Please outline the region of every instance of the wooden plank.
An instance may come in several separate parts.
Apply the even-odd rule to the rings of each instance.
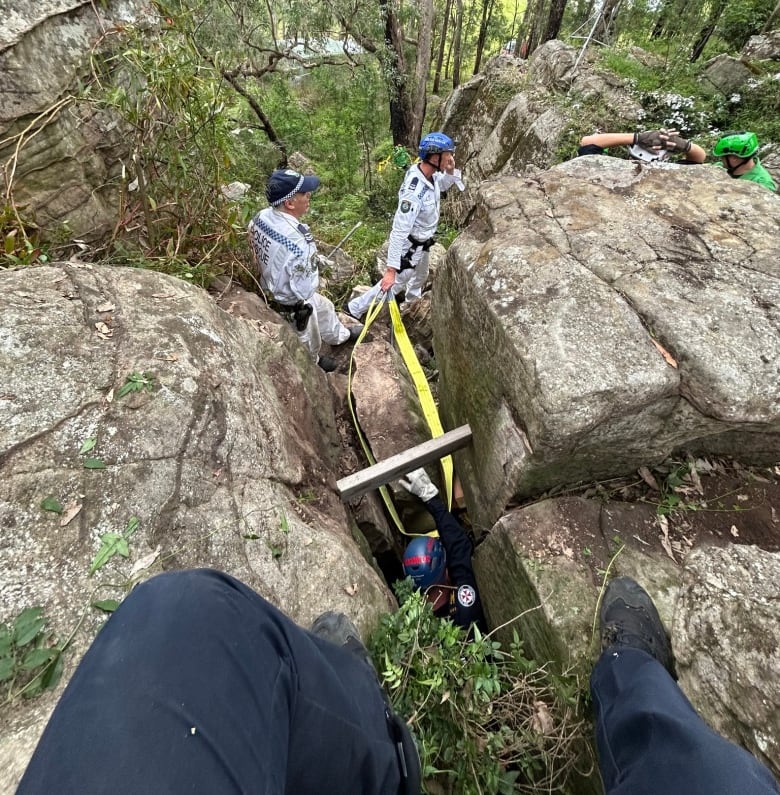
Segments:
[[[452,451],[465,447],[471,442],[472,434],[470,426],[466,424],[369,467],[339,480],[336,484],[343,502],[363,494],[400,477],[412,470],[438,460]]]

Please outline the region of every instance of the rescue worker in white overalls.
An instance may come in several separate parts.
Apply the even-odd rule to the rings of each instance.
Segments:
[[[266,187],[266,195],[270,206],[257,213],[248,225],[249,239],[259,271],[260,284],[270,306],[295,326],[299,338],[313,359],[326,373],[335,370],[338,364],[330,357],[320,355],[322,341],[334,346],[357,340],[363,328],[359,326],[346,327],[339,319],[332,302],[324,296],[316,292],[319,282],[316,245],[309,226],[301,222],[302,216],[309,210],[311,195],[319,187],[320,181],[316,175],[303,175],[291,169],[278,169],[271,174]]]
[[[358,319],[364,315],[374,299],[387,300],[394,298],[405,289],[405,306],[419,299],[428,276],[429,262],[429,249],[433,246],[440,214],[441,193],[456,185],[462,192],[465,188],[460,170],[455,168],[454,154],[456,143],[442,132],[433,132],[423,137],[418,150],[420,161],[408,169],[399,192],[399,200],[390,235],[386,269],[383,278],[366,293],[349,301],[343,308],[346,313]]]

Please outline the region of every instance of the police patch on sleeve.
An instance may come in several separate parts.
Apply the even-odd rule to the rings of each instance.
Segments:
[[[457,594],[457,599],[460,605],[467,608],[473,606],[476,600],[476,594],[475,589],[470,585],[466,584],[459,587]]]
[[[402,200],[400,206],[400,210],[403,214],[404,213],[408,212],[411,208],[411,203],[407,200]]]

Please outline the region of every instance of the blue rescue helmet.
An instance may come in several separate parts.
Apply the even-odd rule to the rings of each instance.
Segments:
[[[448,136],[442,132],[434,132],[428,134],[421,140],[418,151],[419,160],[425,161],[429,156],[446,152],[454,152],[456,148],[456,142]]]
[[[417,587],[422,590],[446,582],[446,554],[443,546],[438,538],[427,536],[415,537],[407,546],[403,558],[403,568],[405,575],[411,577]]]

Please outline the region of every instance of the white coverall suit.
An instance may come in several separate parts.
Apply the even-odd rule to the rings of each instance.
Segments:
[[[429,253],[427,247],[415,244],[410,237],[422,244],[428,243],[429,247],[437,228],[440,212],[441,193],[456,184],[460,191],[465,189],[459,168],[452,173],[435,172],[430,182],[415,164],[408,169],[399,192],[399,201],[389,238],[387,266],[398,272],[393,286],[381,300],[386,300],[406,289],[405,303],[409,304],[419,299],[428,276],[429,264]],[[374,299],[381,294],[380,281],[364,294],[348,302],[349,313],[356,318],[362,317]]]
[[[295,305],[301,302],[309,304],[313,310],[304,329],[295,328],[297,335],[316,363],[323,340],[333,346],[346,342],[350,335],[349,329],[340,322],[332,302],[316,292],[319,282],[319,274],[316,259],[317,248],[309,227],[290,214],[272,206],[259,212],[248,225],[250,241],[260,272],[260,287],[281,307],[274,307],[286,318],[294,322],[292,316]]]

